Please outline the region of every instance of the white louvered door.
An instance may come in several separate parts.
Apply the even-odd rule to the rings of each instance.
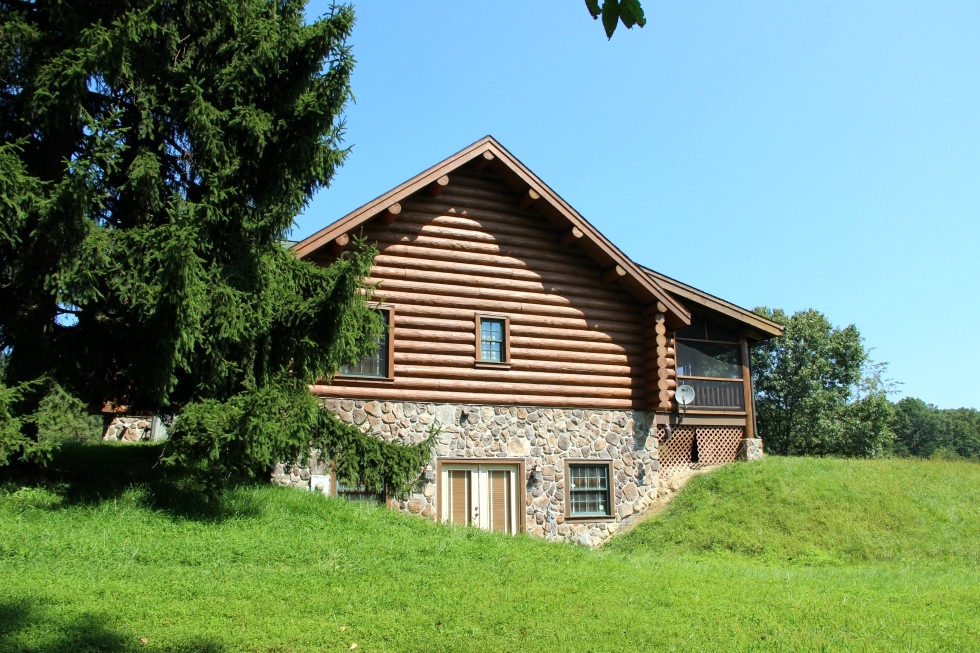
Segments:
[[[443,464],[441,483],[442,519],[447,522],[465,525],[475,525],[486,530],[511,534],[518,533],[518,518],[522,512],[518,503],[518,466],[511,464],[454,464]]]

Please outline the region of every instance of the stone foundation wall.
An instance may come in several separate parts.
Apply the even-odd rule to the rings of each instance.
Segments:
[[[117,415],[112,419],[103,436],[102,440],[106,442],[116,441],[121,442],[141,442],[166,440],[168,436],[166,427],[162,421],[151,416],[141,416]]]
[[[650,436],[653,414],[643,411],[569,409],[464,405],[331,399],[325,402],[325,407],[336,412],[343,420],[361,427],[388,441],[410,444],[424,441],[433,425],[440,429],[431,463],[434,470],[438,459],[523,459],[529,478],[525,478],[525,530],[532,535],[597,546],[649,506],[657,496],[659,463],[656,435]],[[614,512],[610,518],[587,521],[566,519],[566,459],[611,460]],[[421,479],[414,492],[394,503],[397,509],[435,519],[437,514],[437,483]],[[308,488],[310,475],[324,471],[279,464],[272,474],[275,484]],[[542,482],[534,483],[529,472],[536,464],[541,466]],[[554,518],[554,532],[549,531],[548,505]]]
[[[107,428],[102,441],[119,441],[132,442],[151,441],[152,416],[116,416]]]
[[[305,465],[279,463],[274,468],[271,475],[273,483],[280,486],[307,490],[312,489],[310,483],[312,475],[325,475],[330,473],[331,467],[328,461],[319,461],[317,455],[315,451]]]
[[[324,407],[337,413],[341,419],[362,428],[387,441],[413,445],[426,439],[434,426],[439,432],[430,463],[434,471],[439,461],[523,460],[527,476],[521,481],[525,495],[524,530],[532,535],[591,546],[600,545],[621,528],[627,527],[651,507],[659,495],[666,496],[682,487],[661,473],[659,441],[651,412],[639,411],[467,405],[334,399],[324,401]],[[567,478],[565,460],[606,460],[612,462],[613,515],[609,518],[590,520],[566,519]],[[437,478],[430,482],[421,477],[413,492],[392,502],[396,509],[434,519],[438,518]],[[282,486],[310,489],[311,475],[330,474],[330,464],[313,457],[307,466],[280,464],[273,469],[272,482]],[[741,440],[737,459],[747,461],[761,460],[763,453],[761,439]],[[541,467],[542,480],[536,483],[529,474],[536,464]],[[554,522],[553,532],[548,519],[549,506]]]

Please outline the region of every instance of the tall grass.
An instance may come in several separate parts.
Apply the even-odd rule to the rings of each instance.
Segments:
[[[977,532],[976,475],[971,467],[948,463],[809,461],[770,459],[759,465],[736,465],[697,479],[661,517],[599,551],[436,524],[387,510],[285,489],[241,486],[217,504],[186,504],[179,479],[168,478],[152,465],[152,449],[134,450],[132,466],[150,480],[131,477],[114,484],[102,471],[88,478],[62,459],[62,474],[38,481],[11,479],[0,490],[0,651],[651,651],[976,650],[980,627],[980,576],[974,543],[961,541]],[[879,498],[879,488],[902,493],[914,506]],[[903,485],[910,472],[933,480],[912,489]],[[828,515],[806,518],[816,505],[825,505]],[[793,508],[795,515],[779,517],[780,506]],[[847,533],[821,533],[849,523]]]

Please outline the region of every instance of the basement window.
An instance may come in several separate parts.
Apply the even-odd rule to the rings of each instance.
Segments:
[[[612,494],[611,490],[612,468],[612,461],[584,461],[580,462],[568,462],[568,518],[607,518],[612,516]]]
[[[337,492],[337,496],[354,502],[367,503],[385,504],[387,499],[385,490],[379,493],[369,489],[365,486],[361,484],[354,484],[338,483]]]

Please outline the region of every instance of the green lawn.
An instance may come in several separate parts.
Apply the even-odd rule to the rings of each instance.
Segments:
[[[152,466],[152,447],[100,447],[67,451],[45,482],[15,476],[0,486],[0,651],[318,651],[365,651],[823,651],[980,651],[980,465],[942,462],[848,461],[770,458],[759,464],[731,466],[696,479],[664,513],[599,551],[442,526],[386,510],[273,487],[240,487],[217,508],[194,500]],[[131,477],[120,481],[106,475],[113,468],[129,469]]]

